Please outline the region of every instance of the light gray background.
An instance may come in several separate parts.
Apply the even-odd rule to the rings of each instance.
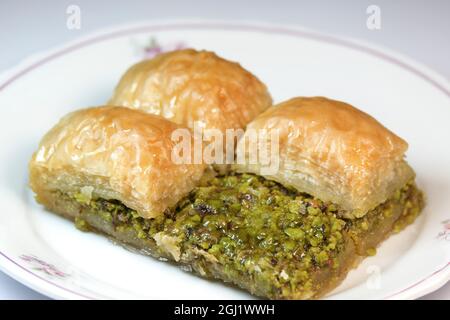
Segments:
[[[406,55],[430,67],[450,80],[450,0],[369,0],[336,0],[304,1],[299,0],[283,1],[254,0],[250,1],[238,0],[144,0],[113,1],[103,0],[41,0],[37,1],[11,0],[0,0],[0,72],[13,66],[29,55],[77,38],[100,28],[131,22],[150,21],[155,19],[198,18],[244,21],[259,21],[303,26],[320,31],[360,39],[390,48]],[[0,299],[43,299],[43,296],[23,286],[0,272]],[[69,5],[78,5],[81,10],[81,30],[67,30],[66,25],[66,10]],[[366,26],[367,15],[366,8],[372,4],[381,7],[381,30],[369,30]],[[431,299],[450,299],[450,283],[445,287],[425,297]]]

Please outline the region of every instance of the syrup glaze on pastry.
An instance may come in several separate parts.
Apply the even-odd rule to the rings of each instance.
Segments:
[[[294,187],[301,192],[306,192],[322,200],[337,204],[348,218],[360,217],[386,200],[395,192],[414,177],[414,172],[404,160],[404,154],[407,148],[407,143],[387,129],[372,117],[346,103],[321,97],[294,98],[272,107],[260,115],[248,125],[247,130],[237,147],[247,151],[246,162],[235,166],[239,172],[261,173],[261,163],[268,163],[271,159],[262,159],[256,164],[250,164],[249,157],[250,148],[243,146],[248,143],[247,134],[252,130],[267,129],[266,137],[260,140],[259,149],[270,148],[271,139],[270,130],[277,130],[279,141],[279,169],[276,173],[264,176],[288,186]]]
[[[272,104],[272,99],[265,85],[256,77],[237,63],[228,61],[218,56],[212,52],[187,49],[161,54],[150,60],[143,61],[134,65],[124,74],[116,88],[113,96],[107,104],[139,109],[149,113],[159,115],[177,123],[193,129],[195,121],[200,128],[219,129],[223,132],[227,129],[240,129],[245,128],[246,124]]]
[[[45,196],[47,191],[59,191],[65,193],[74,193],[89,200],[92,196],[118,200],[138,212],[142,217],[149,218],[162,214],[164,210],[174,205],[193,189],[202,176],[205,166],[196,164],[177,164],[172,162],[171,155],[175,142],[171,140],[171,135],[179,126],[161,117],[122,107],[100,107],[80,110],[66,116],[44,136],[29,165],[31,187],[37,196],[37,200],[48,207],[52,206],[51,199]]]

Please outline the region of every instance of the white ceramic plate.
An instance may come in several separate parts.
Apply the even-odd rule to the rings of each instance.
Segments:
[[[428,204],[422,216],[403,232],[392,237],[382,245],[375,257],[368,258],[355,270],[350,273],[344,283],[327,297],[338,299],[416,298],[438,288],[450,279],[450,87],[448,82],[429,70],[406,58],[379,48],[300,29],[257,24],[234,24],[206,21],[186,21],[139,25],[105,31],[27,60],[16,68],[0,76],[0,204],[0,266],[3,271],[30,287],[55,298],[84,298],[229,299],[252,298],[247,293],[227,286],[198,278],[175,267],[125,250],[101,236],[78,232],[70,222],[48,212],[35,203],[27,184],[27,162],[43,134],[66,113],[77,108],[102,104],[107,100],[120,76],[132,63],[159,52],[185,46],[216,51],[220,56],[237,61],[260,77],[268,86],[276,102],[295,96],[322,95],[346,101],[368,112],[409,142],[408,160],[418,173],[418,182],[428,195]]]

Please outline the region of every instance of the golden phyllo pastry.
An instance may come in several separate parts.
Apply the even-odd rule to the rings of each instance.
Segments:
[[[219,129],[223,132],[227,129],[245,128],[246,124],[272,104],[272,99],[266,87],[259,79],[236,63],[228,61],[211,52],[188,49],[161,54],[150,60],[143,61],[133,66],[124,74],[116,88],[113,96],[108,104],[128,107],[142,110],[149,113],[158,115],[193,129],[196,121],[198,128]]]
[[[163,118],[136,110],[120,107],[99,107],[76,111],[66,116],[44,136],[29,165],[31,187],[36,194],[38,201],[51,209],[55,207],[56,202],[61,194],[73,196],[88,202],[93,198],[114,199],[137,211],[140,216],[150,218],[160,215],[168,208],[174,205],[195,187],[201,177],[204,169],[204,165],[176,164],[172,162],[172,151],[175,143],[170,136],[179,126]]]
[[[254,121],[246,131],[246,136],[254,129],[280,129],[280,170],[272,175],[258,174],[261,165],[240,165],[237,169],[256,173],[229,172],[212,176],[203,173],[205,166],[173,162],[171,154],[177,148],[171,138],[174,130],[187,130],[163,118],[136,110],[118,107],[104,107],[81,110],[67,115],[44,137],[30,163],[30,183],[38,201],[52,211],[75,221],[76,226],[82,230],[100,232],[125,245],[162,260],[169,260],[203,277],[231,283],[261,297],[275,299],[308,299],[319,298],[337,286],[363,257],[375,254],[377,246],[392,233],[400,231],[417,217],[424,205],[423,196],[413,181],[413,174],[402,158],[407,145],[373,119],[348,105],[323,98],[305,98],[292,100],[271,109]],[[364,213],[364,209],[377,201],[383,201]],[[355,212],[366,214],[356,219]]]
[[[249,124],[245,133],[238,146],[243,152],[244,163],[236,165],[237,171],[256,173],[321,199],[338,205],[345,217],[352,218],[364,216],[367,212],[388,199],[391,195],[414,177],[414,172],[403,158],[408,145],[405,141],[390,131],[370,116],[348,104],[321,97],[312,98],[294,98],[270,108]],[[279,143],[278,157],[271,159],[261,159],[256,165],[247,160],[252,149],[248,146],[251,131],[261,131],[263,135],[258,143],[258,150],[269,149],[272,141],[271,131],[276,130]],[[269,167],[271,161],[277,161],[278,170],[270,174],[263,174],[261,162]]]

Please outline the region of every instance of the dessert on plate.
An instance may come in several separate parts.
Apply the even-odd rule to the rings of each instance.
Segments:
[[[423,195],[414,182],[415,173],[405,160],[407,143],[370,116],[348,104],[322,97],[296,98],[269,107],[271,100],[264,85],[240,67],[225,61],[212,54],[185,50],[163,55],[134,67],[123,77],[111,102],[125,106],[107,106],[84,109],[70,113],[45,135],[29,163],[30,185],[36,196],[36,200],[50,210],[74,221],[79,229],[104,234],[145,254],[178,264],[202,277],[231,283],[257,296],[273,299],[313,299],[321,297],[337,286],[364,257],[376,254],[376,248],[385,239],[414,221],[424,206]],[[217,170],[203,163],[174,163],[172,155],[176,146],[171,134],[179,128],[191,133],[195,127],[192,121],[202,121],[208,127],[223,130],[230,128],[246,128],[236,147],[236,158],[240,157],[228,171]],[[252,161],[252,149],[247,146],[255,130],[263,133],[264,139],[258,140],[257,150],[268,150],[276,142],[277,157],[258,158],[257,162]],[[215,113],[214,103],[220,102],[223,92],[233,103]],[[125,83],[140,83],[132,88],[141,88],[128,96]],[[251,84],[247,94],[241,86],[247,81]],[[214,83],[214,91],[203,91],[203,81],[208,89]],[[274,164],[277,170],[267,171],[263,167]],[[175,91],[167,89],[180,83],[185,83]],[[217,73],[212,65],[220,65]]]

